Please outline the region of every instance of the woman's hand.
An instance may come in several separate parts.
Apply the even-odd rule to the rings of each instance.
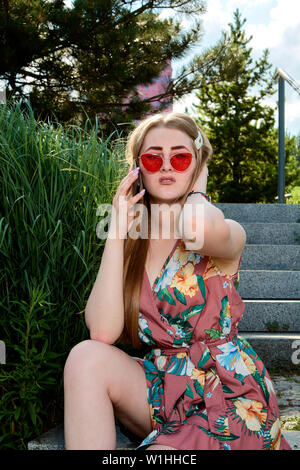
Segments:
[[[138,177],[139,169],[132,170],[122,179],[112,202],[113,208],[111,216],[111,221],[108,238],[125,239],[132,225],[134,218],[134,204],[140,200],[143,197],[145,190],[143,190],[132,197],[128,198],[128,194],[132,185]]]
[[[206,193],[207,179],[209,172],[208,174],[208,169],[206,164],[206,162],[201,170],[199,175],[193,186],[192,191],[200,191]]]

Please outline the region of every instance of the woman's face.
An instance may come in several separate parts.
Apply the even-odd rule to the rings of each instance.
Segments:
[[[152,203],[172,203],[172,201],[183,196],[190,182],[196,167],[196,159],[195,152],[192,145],[192,139],[185,133],[177,129],[172,129],[164,127],[156,127],[149,130],[145,137],[140,151],[139,156],[145,153],[151,153],[162,156],[163,163],[160,169],[154,173],[147,171],[139,157],[138,164],[144,185],[149,194]],[[172,166],[169,159],[174,155],[183,152],[192,154],[192,161],[186,170],[182,171],[176,171]],[[171,177],[175,181],[171,184],[164,184],[159,180],[163,177]]]

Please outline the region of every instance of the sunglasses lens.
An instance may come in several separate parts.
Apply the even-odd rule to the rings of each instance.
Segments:
[[[143,154],[140,158],[146,170],[150,172],[157,172],[161,168],[163,161],[162,157],[158,155],[150,154]],[[192,154],[188,153],[180,153],[182,154],[177,154],[171,157],[170,161],[173,168],[177,171],[185,171],[189,166],[192,160]]]
[[[172,157],[171,158],[171,163],[173,167],[176,171],[185,171],[189,166],[191,162],[192,158],[192,154],[188,153],[184,153],[182,154],[177,154]]]
[[[150,172],[155,172],[159,170],[161,168],[162,164],[162,159],[160,156],[151,154],[142,154],[141,157],[142,162],[146,170]]]

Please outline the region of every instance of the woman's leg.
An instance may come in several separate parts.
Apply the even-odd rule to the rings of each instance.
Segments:
[[[73,347],[67,359],[64,370],[65,410],[65,441],[66,449],[116,449],[116,441],[115,415],[131,432],[143,438],[152,431],[150,412],[147,396],[147,385],[144,371],[137,361],[118,348],[114,346],[93,340],[86,340]]]
[[[148,447],[144,450],[179,450],[172,447],[161,445],[152,445]]]

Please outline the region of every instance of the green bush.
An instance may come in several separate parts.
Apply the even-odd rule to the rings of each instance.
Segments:
[[[300,204],[300,186],[295,186],[290,190],[291,194],[291,197],[286,200],[288,201],[285,201],[289,204]]]
[[[110,203],[120,181],[128,171],[128,165],[124,160],[122,140],[117,132],[105,138],[98,135],[98,126],[87,122],[83,130],[73,126],[66,129],[56,123],[37,122],[29,105],[20,103],[0,106],[0,167],[1,189],[0,224],[0,339],[6,344],[6,364],[0,364],[0,448],[26,449],[28,440],[39,435],[63,420],[63,368],[70,349],[76,344],[89,336],[84,320],[83,312],[98,271],[105,241],[96,236],[96,227],[99,220],[96,211],[100,203]]]

